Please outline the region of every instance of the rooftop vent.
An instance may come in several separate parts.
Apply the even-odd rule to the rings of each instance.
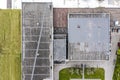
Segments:
[[[116,26],[120,26],[119,23],[119,21],[115,21],[114,24]]]

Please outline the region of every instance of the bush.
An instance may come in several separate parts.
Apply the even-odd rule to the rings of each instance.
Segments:
[[[120,55],[120,47],[117,51],[117,55]]]

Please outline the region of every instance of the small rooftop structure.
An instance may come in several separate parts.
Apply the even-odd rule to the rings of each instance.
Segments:
[[[54,61],[65,61],[66,59],[66,39],[54,39],[54,56],[53,54],[54,58]]]

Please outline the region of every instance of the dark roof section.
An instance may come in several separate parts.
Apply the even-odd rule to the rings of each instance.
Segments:
[[[54,8],[53,11],[53,23],[54,21],[53,26],[56,27],[67,27],[67,17],[69,13],[110,13],[110,22],[111,20],[110,25],[113,26],[114,26],[114,21],[117,20],[120,22],[120,13],[119,15],[120,11],[120,8],[104,8],[100,7],[102,8]]]
[[[54,33],[57,34],[66,34],[67,32],[67,27],[54,27]]]

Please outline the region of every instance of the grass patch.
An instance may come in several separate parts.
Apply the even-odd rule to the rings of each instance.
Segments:
[[[85,79],[99,79],[104,80],[105,77],[103,76],[105,75],[104,70],[103,68],[86,68],[85,71]]]
[[[113,80],[120,80],[120,55],[118,55],[117,58],[115,68],[113,78]]]
[[[59,73],[59,80],[70,80],[70,78],[73,78],[78,79],[76,78],[81,79],[82,79],[82,68],[64,68],[66,69],[62,69]],[[104,78],[104,69],[100,68],[85,68],[85,79],[99,79],[104,80],[105,76]]]
[[[20,28],[21,24],[20,26],[21,21],[20,23],[21,18],[20,20],[21,16],[20,18],[21,14],[20,16],[20,10],[10,10],[6,9],[8,10],[0,10],[0,74],[1,72],[0,76],[0,80],[21,80],[21,56],[20,58],[21,52],[21,26]]]
[[[82,70],[79,68],[64,68],[66,69],[62,69],[59,73],[59,80],[70,80],[70,78],[80,78],[78,79],[82,78],[82,76],[80,72]]]
[[[120,49],[117,50],[117,55],[120,55]]]

